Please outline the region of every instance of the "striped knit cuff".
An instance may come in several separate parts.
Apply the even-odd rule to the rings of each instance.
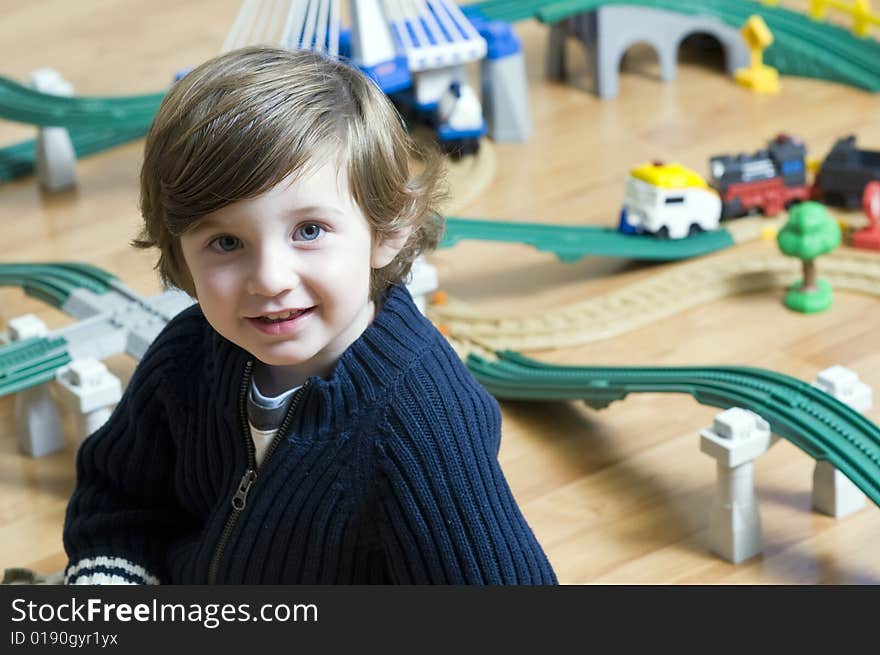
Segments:
[[[100,556],[98,557],[81,559],[77,562],[68,566],[65,572],[64,585],[160,585],[159,579],[151,574],[143,567],[121,557],[112,557]]]

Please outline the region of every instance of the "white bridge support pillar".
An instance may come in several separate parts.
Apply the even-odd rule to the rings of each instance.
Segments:
[[[755,413],[741,408],[731,408],[717,415],[711,428],[701,430],[701,451],[717,459],[717,473],[716,494],[711,508],[709,526],[709,546],[711,551],[732,563],[737,564],[759,554],[763,548],[760,515],[754,489],[753,472],[753,461],[767,450],[778,439],[772,436],[767,422]]]
[[[524,142],[530,138],[533,128],[529,105],[527,78],[521,43],[509,24],[499,21],[487,23],[480,33],[487,42],[487,57],[481,61],[481,74],[483,109],[490,135],[496,142]]]
[[[438,289],[439,284],[438,271],[423,255],[414,260],[406,285],[413,298],[416,305],[423,314],[425,313],[430,295]]]
[[[59,414],[48,383],[44,383],[18,392],[14,399],[14,411],[19,448],[24,453],[34,457],[41,457],[62,449],[64,445],[62,428]],[[10,320],[8,324],[10,340],[14,342],[36,337],[43,337],[49,332],[45,323],[33,314],[27,314]]]
[[[53,192],[58,191],[74,186],[76,182],[75,172],[76,156],[68,130],[64,127],[39,127],[36,148],[36,170],[39,182],[44,189]],[[60,96],[69,97],[73,95],[73,86],[55,70],[50,68],[41,68],[31,72],[29,78],[30,87],[40,92]]]
[[[110,416],[115,405],[120,399],[122,394],[121,383],[118,377],[112,374],[103,363],[96,359],[83,357],[74,361],[56,372],[56,380],[58,384],[58,399],[65,407],[76,415],[77,427],[76,441],[80,443],[104,424]]]
[[[817,460],[813,475],[812,498],[813,508],[820,512],[837,518],[841,518],[862,509],[866,504],[866,497],[853,482],[826,460]],[[818,374],[814,385],[856,410],[863,413],[869,411],[872,406],[872,388],[861,381],[856,373],[842,366],[837,365],[824,370]]]

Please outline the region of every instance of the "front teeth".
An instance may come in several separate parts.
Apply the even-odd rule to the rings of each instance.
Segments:
[[[285,320],[290,318],[295,312],[286,312],[279,314],[269,314],[264,317],[269,320]]]
[[[268,314],[259,317],[259,320],[269,323],[280,322],[288,320],[293,317],[299,316],[305,310],[295,310],[277,314]]]

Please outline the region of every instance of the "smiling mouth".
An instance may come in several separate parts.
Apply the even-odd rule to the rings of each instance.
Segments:
[[[292,320],[310,311],[313,308],[306,308],[308,309],[292,310],[275,314],[269,314],[251,318],[251,319],[267,324],[271,324],[280,323]]]

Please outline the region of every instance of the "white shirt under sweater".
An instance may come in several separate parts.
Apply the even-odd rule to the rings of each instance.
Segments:
[[[251,435],[255,448],[257,467],[261,464],[268,448],[276,434],[285,415],[294,394],[301,386],[290,389],[275,397],[263,396],[252,377],[250,392],[248,396],[247,409],[248,419]]]

